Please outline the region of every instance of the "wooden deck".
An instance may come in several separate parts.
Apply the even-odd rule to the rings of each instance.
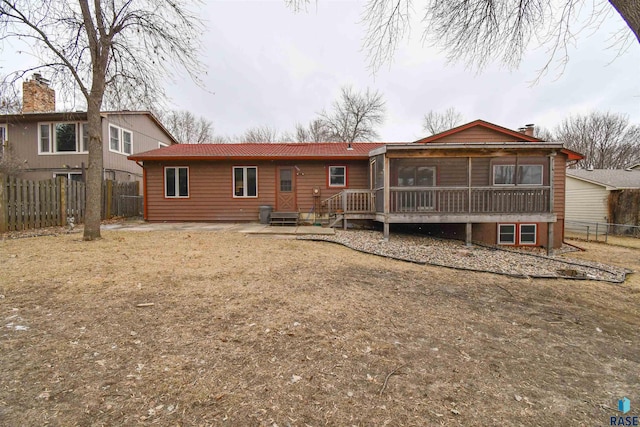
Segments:
[[[384,198],[383,191],[365,190],[345,190],[322,202],[329,214],[334,213],[367,217],[373,214],[378,217],[381,215],[403,217],[422,217],[427,223],[429,217],[434,217],[439,223],[444,216],[475,218],[530,215],[548,218],[552,211],[551,188],[542,186],[519,186],[511,187],[391,187],[389,193],[389,203],[385,205],[384,200],[376,200],[376,197]]]

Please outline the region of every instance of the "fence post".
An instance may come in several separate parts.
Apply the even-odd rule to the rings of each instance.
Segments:
[[[0,174],[0,233],[7,231],[8,226],[7,221],[7,212],[8,206],[7,206],[6,183],[6,179],[4,174]]]
[[[67,204],[66,196],[67,190],[66,186],[67,184],[67,179],[61,175],[57,177],[59,204],[59,210],[60,214],[59,221],[59,225],[63,226],[67,225],[67,208],[66,210]]]
[[[106,183],[106,203],[105,201],[106,206],[105,219],[107,219],[111,218],[111,214],[113,192],[113,181],[111,180],[107,180]]]

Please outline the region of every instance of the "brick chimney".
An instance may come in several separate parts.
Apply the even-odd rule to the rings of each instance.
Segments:
[[[526,124],[524,128],[524,134],[531,137],[534,137],[534,128],[535,128],[534,124]]]
[[[23,82],[23,100],[22,113],[51,112],[55,111],[55,91],[49,87],[49,81],[41,76],[39,73],[34,73],[31,79]]]

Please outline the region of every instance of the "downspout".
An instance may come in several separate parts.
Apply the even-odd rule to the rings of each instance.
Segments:
[[[146,222],[148,216],[147,195],[147,180],[146,169],[145,169],[143,164],[136,160],[135,163],[143,169],[143,217]]]
[[[554,192],[555,159],[556,155],[555,151],[549,155],[549,202],[550,204],[549,209],[550,213],[554,213],[554,201],[555,197]],[[548,221],[547,226],[547,255],[549,256],[553,255],[554,234],[553,229],[554,223]],[[564,234],[564,225],[563,227],[563,236]]]

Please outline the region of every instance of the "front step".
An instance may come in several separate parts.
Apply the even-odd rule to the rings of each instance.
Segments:
[[[298,220],[298,212],[271,212],[270,217],[270,225],[275,226],[297,226]]]

